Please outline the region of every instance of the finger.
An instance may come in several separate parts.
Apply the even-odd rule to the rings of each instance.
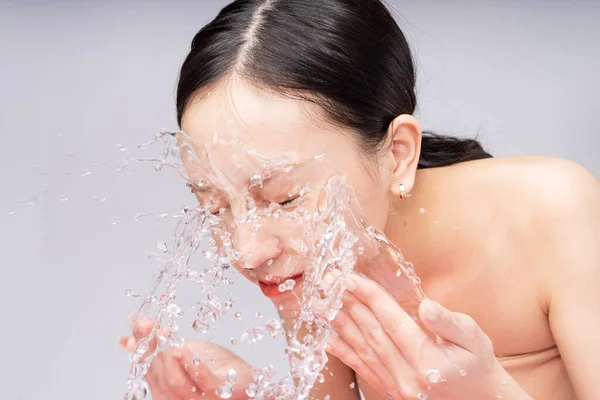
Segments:
[[[157,354],[153,359],[149,368],[144,377],[151,391],[153,400],[169,400],[169,397],[162,388],[158,378],[159,373],[156,371],[161,371],[162,365],[161,354]],[[136,340],[133,336],[125,336],[120,339],[120,347],[129,352],[133,352],[135,350]]]
[[[382,326],[375,316],[372,310],[350,292],[344,293],[344,308],[359,328],[367,342],[385,366],[394,383],[394,388],[401,388],[402,384],[400,378],[406,378],[412,374],[412,370],[404,356],[389,336],[384,330]]]
[[[181,350],[181,362],[185,367],[184,369],[187,375],[196,386],[199,393],[205,392],[206,393],[214,393],[218,385],[220,384],[218,379],[204,362],[201,361],[199,357],[192,353],[190,349],[184,346]]]
[[[362,361],[380,377],[380,380],[387,388],[395,386],[395,381],[390,374],[390,372],[372,348],[365,338],[361,330],[346,310],[342,307],[339,311],[336,317],[332,322],[332,327],[339,333],[340,337],[345,343],[349,345]]]
[[[146,337],[151,333],[153,326],[152,320],[146,319],[139,319],[131,322],[131,326],[135,339],[139,340]]]
[[[134,338],[136,342],[134,348],[143,340],[147,338],[151,333],[153,328],[153,324],[152,320],[146,319],[141,319],[130,322],[132,329]],[[154,352],[156,348],[157,341],[156,336],[149,341],[147,351],[144,353],[143,358],[144,359]]]
[[[163,356],[164,364],[163,370],[164,376],[163,383],[168,386],[168,391],[174,399],[178,399],[193,400],[200,399],[201,393],[198,389],[196,384],[188,374],[184,367],[184,361],[181,353],[178,349],[174,349]]]
[[[327,341],[326,351],[335,357],[339,359],[367,382],[384,397],[387,393],[385,387],[378,376],[358,355],[351,346],[344,341],[344,340],[333,335],[330,335]]]
[[[134,350],[135,344],[135,338],[131,336],[124,336],[119,340],[119,344],[122,349],[131,352]]]
[[[148,384],[154,400],[169,400],[169,398],[161,387],[158,377],[157,371],[161,371],[162,367],[162,354],[157,354],[153,359],[149,368],[145,376],[146,381]],[[129,352],[133,352],[135,350],[136,340],[134,336],[125,336],[120,339],[119,343],[121,348]]]
[[[405,357],[409,364],[417,365],[421,347],[429,338],[425,332],[420,328],[413,318],[406,313],[394,298],[376,283],[355,273],[349,275],[348,290],[368,307],[392,340]]]
[[[168,393],[162,386],[160,380],[160,376],[163,372],[163,361],[162,354],[157,354],[153,359],[147,374],[146,375],[146,380],[150,388],[152,395],[152,400],[170,400]]]
[[[425,327],[445,341],[452,343],[468,351],[473,352],[484,349],[487,345],[486,336],[479,326],[470,316],[459,313],[454,313],[443,307],[438,303],[430,299],[426,299],[421,302],[419,309],[419,315]]]

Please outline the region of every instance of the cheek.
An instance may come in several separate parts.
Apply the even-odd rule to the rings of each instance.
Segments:
[[[366,180],[353,185],[357,199],[364,217],[368,224],[378,229],[383,230],[387,222],[390,205],[390,193],[371,178],[366,178]]]
[[[385,226],[386,226],[389,213],[389,201],[387,197],[380,196],[376,198],[373,198],[361,204],[365,218],[368,224],[380,230],[384,230]]]

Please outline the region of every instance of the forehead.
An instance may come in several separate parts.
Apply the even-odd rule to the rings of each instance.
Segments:
[[[308,102],[291,99],[256,89],[239,80],[232,80],[208,92],[199,95],[191,101],[183,116],[181,127],[193,141],[194,152],[207,155],[209,168],[226,174],[236,170],[236,176],[229,179],[244,181],[253,174],[260,173],[268,163],[292,163],[319,158],[326,159],[326,163],[335,163],[341,154],[348,159],[348,151],[353,151],[354,147],[352,136],[327,121],[318,106]]]

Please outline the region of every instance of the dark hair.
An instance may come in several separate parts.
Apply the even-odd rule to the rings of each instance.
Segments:
[[[378,0],[236,0],[222,9],[218,15],[195,35],[190,51],[181,68],[177,92],[177,115],[179,125],[188,102],[199,90],[217,82],[231,74],[238,74],[256,85],[290,97],[303,99],[318,104],[332,121],[358,132],[363,149],[369,153],[376,151],[385,140],[389,125],[399,114],[413,114],[416,107],[415,81],[416,76],[409,46],[401,30],[386,7]],[[423,136],[419,168],[446,166],[459,162],[491,157],[476,140],[455,138],[425,132]]]

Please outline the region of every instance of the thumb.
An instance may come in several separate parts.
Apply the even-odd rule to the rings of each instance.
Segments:
[[[181,348],[181,358],[185,371],[189,377],[196,385],[199,388],[204,392],[209,393],[214,393],[215,390],[220,383],[218,379],[207,365],[201,361],[199,356],[194,354],[185,346]]]
[[[433,300],[427,298],[421,302],[419,309],[419,317],[426,328],[439,337],[444,340],[455,344],[471,352],[477,348],[483,333],[481,329],[473,319],[469,316],[464,314],[451,312]]]
[[[135,340],[139,340],[148,336],[153,328],[153,324],[151,320],[147,319],[139,319],[131,322],[131,326]]]

